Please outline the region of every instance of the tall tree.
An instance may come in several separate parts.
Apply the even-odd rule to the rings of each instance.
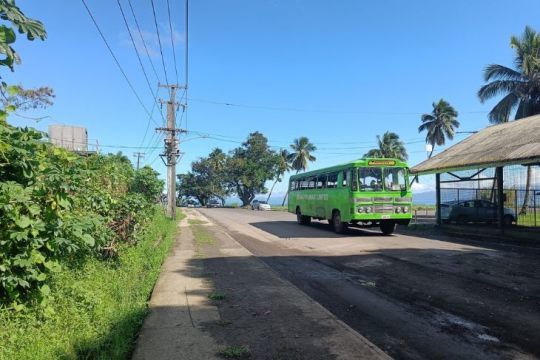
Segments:
[[[226,167],[226,178],[230,191],[236,194],[241,200],[244,206],[249,205],[256,195],[266,193],[265,183],[275,177],[277,165],[279,162],[279,155],[270,149],[267,138],[259,132],[255,132],[250,134],[247,140],[243,143],[241,147],[234,149],[228,159]]]
[[[279,153],[278,163],[276,169],[275,180],[270,190],[269,194],[267,198],[267,202],[269,202],[272,193],[277,182],[281,182],[284,174],[291,170],[290,154],[287,149],[281,149]]]
[[[511,36],[510,45],[515,51],[514,62],[514,68],[496,64],[489,64],[484,71],[484,81],[489,82],[480,88],[478,95],[482,103],[495,97],[503,96],[490,112],[488,117],[491,123],[501,123],[508,122],[513,112],[515,120],[534,115],[540,114],[540,34],[527,25],[521,37]],[[532,178],[532,168],[528,166],[527,171],[526,190],[520,214],[527,214]]]
[[[408,155],[404,143],[400,140],[399,136],[395,133],[388,131],[381,136],[377,135],[378,148],[372,149],[367,152],[363,157],[366,158],[393,158],[405,161],[408,157]]]
[[[309,162],[316,161],[316,157],[311,154],[317,149],[315,145],[311,143],[307,137],[303,136],[302,137],[294,139],[293,143],[290,146],[292,152],[289,156],[289,160],[291,164],[291,169],[296,171],[296,175],[301,171],[307,170]],[[288,195],[289,190],[288,188],[282,203],[283,207]]]
[[[455,133],[455,129],[459,127],[460,123],[457,119],[458,113],[448,102],[441,98],[438,102],[432,104],[433,108],[432,112],[423,114],[421,118],[422,123],[417,130],[420,132],[426,131],[426,143],[432,146],[429,158],[431,158],[436,145],[440,146],[444,145],[447,139],[452,140]]]
[[[226,170],[227,155],[221,149],[216,148],[206,158],[202,158],[191,163],[191,171],[186,174],[177,175],[178,181],[177,189],[179,198],[196,198],[203,207],[213,197],[219,198],[224,205],[225,197],[229,194],[229,190],[227,186],[225,168]]]

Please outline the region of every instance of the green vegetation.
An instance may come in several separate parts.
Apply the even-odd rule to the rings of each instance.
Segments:
[[[433,108],[432,112],[427,114],[422,114],[421,119],[422,123],[417,130],[420,132],[426,131],[426,143],[432,146],[429,158],[431,157],[435,148],[435,145],[442,146],[445,144],[447,138],[452,141],[455,133],[455,129],[459,127],[460,123],[457,119],[458,113],[448,102],[441,98],[438,102],[432,104]]]
[[[209,299],[212,300],[216,301],[220,300],[224,300],[226,297],[226,295],[222,293],[216,291],[212,291],[208,296]]]
[[[203,247],[206,246],[211,246],[216,244],[216,241],[212,234],[208,231],[206,227],[199,225],[192,225],[191,228],[194,238],[194,242],[196,249],[196,253],[197,257],[201,258],[205,257],[205,253]]]
[[[0,311],[0,359],[50,359],[65,358],[69,359],[84,358],[124,359],[129,356],[138,331],[146,314],[147,302],[159,273],[161,264],[173,244],[176,222],[166,218],[160,209],[153,213],[152,219],[136,247],[125,244],[119,245],[117,258],[105,260],[91,258],[75,269],[64,268],[52,275],[49,282],[53,297],[50,302],[51,311],[47,316],[38,308],[29,308],[26,312]]]
[[[245,142],[239,147],[231,151],[228,155],[219,149],[214,149],[207,158],[202,158],[192,163],[192,170],[186,174],[178,175],[178,187],[179,196],[185,200],[191,198],[196,198],[202,206],[206,205],[209,199],[215,196],[224,202],[225,197],[234,194],[238,196],[242,202],[242,206],[248,206],[258,193],[266,193],[265,182],[275,178],[280,164],[279,155],[269,147],[267,138],[258,131],[250,134]]]
[[[207,222],[202,220],[196,219],[188,219],[188,223],[191,225],[200,225],[207,224]]]
[[[275,180],[271,188],[266,201],[269,202],[272,193],[276,184],[282,181],[284,174],[288,172],[292,169],[292,165],[290,159],[291,155],[287,149],[281,149],[279,153],[278,163],[276,169]]]
[[[508,122],[513,111],[515,110],[514,120],[534,115],[540,114],[540,58],[540,34],[527,25],[521,38],[512,35],[510,45],[516,52],[514,59],[515,69],[496,64],[489,64],[484,71],[484,78],[487,83],[478,90],[478,95],[482,103],[500,95],[504,96],[493,108],[489,114],[489,120],[493,123],[501,123]],[[530,200],[532,180],[532,167],[527,167],[526,191],[519,215],[527,214]]]
[[[233,359],[246,358],[250,357],[250,351],[248,347],[235,345],[236,346],[230,346],[220,351],[219,354],[221,356],[228,359]]]
[[[403,161],[407,161],[408,155],[404,143],[400,140],[399,136],[395,133],[387,131],[383,134],[382,138],[377,134],[378,148],[369,150],[363,157],[366,158],[391,158],[398,159]]]
[[[290,164],[290,170],[296,170],[296,175],[301,171],[306,171],[308,167],[309,162],[316,161],[316,157],[311,154],[317,150],[315,145],[311,143],[307,137],[303,136],[294,140],[290,147],[293,152],[288,155],[287,159]],[[284,206],[289,193],[290,188],[287,188],[286,194],[283,199],[282,206]]]

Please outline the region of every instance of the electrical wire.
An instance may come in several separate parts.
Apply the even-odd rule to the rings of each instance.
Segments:
[[[81,0],[89,15],[97,30],[109,51],[115,62],[118,68],[141,106],[154,123],[159,126],[159,124],[154,120],[149,111],[142,101],[121,65],[100,28],[92,13],[85,0]]]
[[[123,9],[120,0],[116,0],[118,5],[126,28],[128,32],[130,39],[138,60],[139,64],[144,76],[150,92],[154,100],[154,104],[152,108],[151,115],[153,112],[153,110],[158,102],[156,93],[154,93],[147,74],[141,59],[139,52],[137,48],[128,23]],[[163,122],[165,122],[165,118],[164,118],[162,113],[160,112]]]
[[[144,48],[147,56],[150,63],[155,76],[159,84],[160,80],[153,62],[145,40],[138,22],[131,0],[127,0],[135,23]]]
[[[174,36],[172,23],[171,16],[170,2],[171,1],[167,0],[167,5],[168,17],[170,33],[171,43],[172,48],[174,65],[176,77],[176,84],[180,83],[179,82],[178,79],[179,81],[177,66],[176,54],[174,40]]]
[[[421,115],[426,112],[379,112],[357,111],[345,111],[321,109],[311,109],[288,107],[279,107],[259,105],[252,105],[235,103],[218,101],[198,98],[188,98],[191,101],[216,105],[222,105],[232,107],[267,110],[272,111],[282,111],[297,112],[314,113],[337,114],[347,114],[370,115],[387,115],[391,116],[396,115]],[[459,111],[463,114],[484,114],[489,111]]]
[[[162,64],[164,72],[166,84],[169,85],[168,77],[166,68],[165,64],[165,60],[160,36],[156,13],[155,8],[154,0],[151,0],[151,3],[154,21],[155,26],[158,40],[159,48],[161,56]]]

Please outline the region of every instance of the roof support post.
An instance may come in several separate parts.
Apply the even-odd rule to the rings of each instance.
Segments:
[[[495,171],[497,183],[497,215],[498,227],[503,233],[504,229],[504,220],[503,222],[504,214],[504,192],[503,185],[504,187],[503,171],[503,167],[496,167]]]
[[[441,198],[440,177],[440,173],[436,173],[435,175],[436,183],[436,218],[437,226],[441,226],[442,224],[441,209]]]

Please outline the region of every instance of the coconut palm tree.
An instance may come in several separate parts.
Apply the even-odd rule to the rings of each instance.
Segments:
[[[381,136],[377,135],[378,147],[379,148],[371,149],[362,157],[367,158],[395,158],[403,161],[407,160],[408,156],[404,143],[400,140],[399,136],[395,133],[388,131]]]
[[[290,154],[288,150],[286,149],[281,149],[278,155],[279,156],[277,168],[276,179],[272,186],[268,196],[267,198],[267,202],[269,202],[270,197],[277,182],[281,182],[282,180],[283,175],[287,172],[291,170]]]
[[[510,42],[511,47],[516,51],[514,59],[514,68],[496,64],[489,64],[484,71],[484,81],[489,82],[480,88],[478,95],[482,103],[500,95],[504,97],[491,110],[488,117],[490,122],[498,124],[509,121],[514,110],[514,120],[534,115],[540,114],[540,34],[527,25],[521,37],[512,36]],[[528,209],[532,172],[531,165],[527,169],[526,192],[520,214],[526,214]]]
[[[421,117],[422,124],[418,128],[419,132],[427,131],[426,138],[426,142],[432,146],[429,158],[432,156],[435,146],[436,145],[441,146],[445,144],[446,139],[452,140],[455,133],[455,129],[459,127],[460,123],[457,119],[458,113],[448,102],[441,98],[438,102],[432,104],[433,108],[432,112],[424,114]]]
[[[309,162],[316,161],[316,157],[311,154],[313,152],[317,149],[315,145],[311,143],[307,137],[303,136],[302,137],[294,139],[293,144],[289,145],[292,151],[288,158],[291,164],[291,168],[296,171],[296,175],[301,171],[307,170]],[[282,206],[284,206],[287,195],[288,197],[289,188],[283,200]]]

